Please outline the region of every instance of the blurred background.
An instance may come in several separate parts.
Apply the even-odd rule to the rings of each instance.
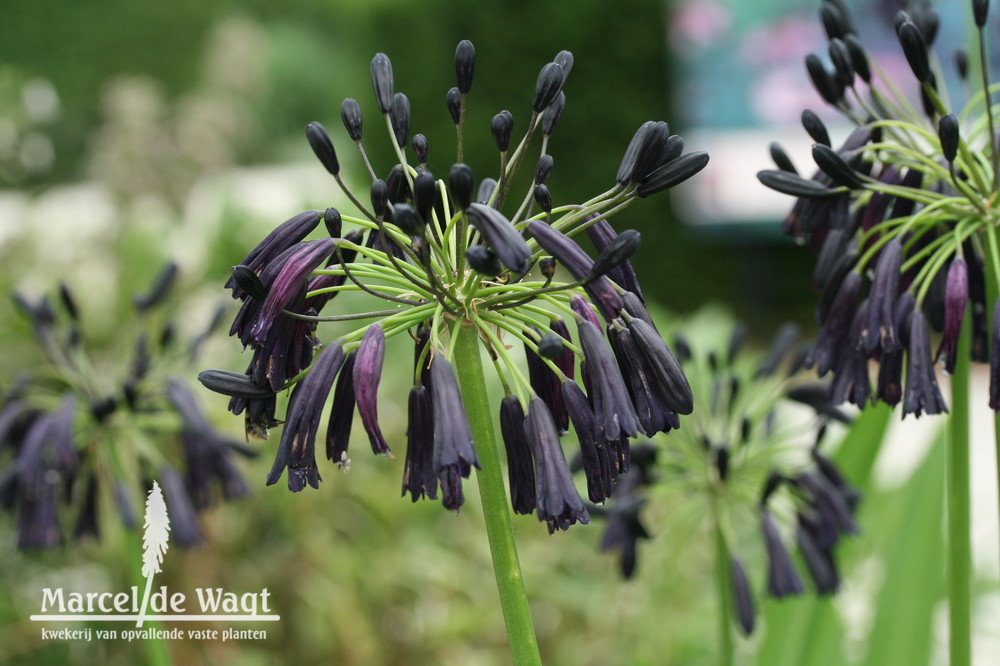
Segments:
[[[466,133],[466,159],[479,177],[497,170],[489,119],[502,108],[514,113],[516,137],[524,129],[537,70],[563,48],[575,54],[565,112],[549,147],[556,163],[549,184],[556,201],[587,199],[609,188],[627,142],[642,121],[662,119],[686,139],[686,150],[706,150],[713,156],[708,168],[680,192],[643,201],[615,220],[616,228],[638,228],[644,244],[634,260],[645,291],[668,330],[694,320],[721,337],[734,318],[747,321],[754,343],[761,346],[784,319],[812,331],[815,297],[807,285],[814,258],[781,235],[779,222],[790,201],[759,188],[752,174],[768,165],[769,141],[809,146],[797,123],[802,107],[823,107],[809,87],[801,57],[822,43],[815,3],[807,0],[719,1],[580,0],[570,3],[361,0],[281,2],[163,3],[96,0],[89,2],[5,3],[0,24],[0,291],[40,295],[68,282],[79,299],[87,338],[102,366],[122,363],[116,335],[132,314],[130,302],[170,259],[181,267],[173,319],[183,333],[197,331],[228,296],[221,288],[233,266],[274,226],[303,209],[342,205],[341,194],[314,159],[301,130],[314,119],[328,127],[349,177],[365,178],[339,119],[340,102],[354,96],[365,112],[367,152],[387,171],[390,157],[371,92],[369,59],[380,50],[392,59],[397,89],[411,99],[413,130],[430,138],[430,171],[443,176],[454,158],[454,127],[445,108],[445,93],[454,83],[453,50],[460,39],[471,39],[478,51]],[[274,441],[243,467],[253,494],[203,514],[204,545],[168,555],[161,583],[177,588],[269,589],[281,622],[269,627],[267,640],[236,643],[185,641],[167,645],[175,663],[505,664],[508,657],[478,499],[470,485],[461,514],[399,498],[401,462],[357,454],[349,475],[324,467],[322,489],[295,494],[263,485]],[[615,556],[599,553],[600,526],[549,536],[533,516],[516,519],[521,558],[545,661],[555,664],[714,664],[711,539],[699,520],[671,520],[687,514],[682,497],[665,493],[650,508],[653,539],[644,543],[636,578],[622,581]],[[15,519],[3,513],[0,522],[0,661],[12,663],[138,663],[148,659],[143,645],[114,642],[45,642],[27,616],[37,610],[40,588],[126,589],[134,553],[120,528],[46,552],[17,552]],[[865,582],[816,613],[823,628],[835,623],[842,662],[815,655],[816,663],[880,663],[864,645],[876,618],[872,598],[886,580],[884,558],[896,533],[883,532],[848,556]],[[1,389],[41,360],[27,324],[6,297],[0,299]],[[769,611],[776,619],[739,649],[747,661],[767,647],[770,663],[803,663],[796,648],[778,658],[782,627],[815,608],[803,599]],[[898,612],[920,615],[905,626],[931,656],[942,631],[938,583]],[[191,379],[204,367],[243,368],[237,343],[220,331],[204,345],[200,362],[175,370]],[[383,428],[402,438],[405,384],[387,376],[380,394]],[[906,507],[907,475],[868,486],[869,463],[858,482],[876,506]],[[242,440],[242,419],[226,413],[226,399],[195,389],[217,427]],[[928,563],[942,556],[935,523],[898,519],[893,524],[922,530]],[[864,30],[884,33],[899,3],[884,0]],[[411,351],[406,345],[390,345],[389,353],[405,365]],[[918,436],[931,447],[933,427]]]

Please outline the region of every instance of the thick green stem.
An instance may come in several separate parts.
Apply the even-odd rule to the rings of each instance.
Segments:
[[[1000,296],[1000,248],[998,244],[996,230],[992,223],[988,223],[987,230],[987,240],[985,244],[986,264],[985,268],[986,284],[986,302],[988,329],[990,336],[989,341],[997,334],[993,330],[993,319],[990,308],[995,308],[997,301]],[[1000,502],[1000,411],[994,411],[993,416],[996,472],[998,483],[998,502]],[[994,354],[991,347],[988,354]]]
[[[454,362],[480,463],[482,468],[476,473],[500,600],[514,663],[518,665],[541,664],[537,643],[520,567],[511,521],[509,504],[501,472],[501,465],[486,387],[477,328],[468,321],[458,329],[454,350]]]
[[[970,340],[971,322],[968,312],[961,329],[954,372],[952,376],[952,400],[948,431],[947,499],[948,521],[948,586],[949,592],[950,666],[969,666],[971,662],[971,558],[970,483],[970,429],[969,422]]]

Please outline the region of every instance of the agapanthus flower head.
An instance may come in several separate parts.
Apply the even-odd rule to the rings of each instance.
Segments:
[[[505,394],[499,411],[515,513],[535,513],[552,531],[588,521],[588,513],[572,483],[560,437],[574,430],[588,467],[588,494],[594,502],[606,499],[631,462],[630,440],[644,432],[676,430],[695,404],[679,363],[651,323],[630,258],[640,247],[637,231],[616,232],[609,220],[617,212],[702,170],[709,157],[704,153],[684,153],[684,142],[663,122],[647,123],[627,150],[620,176],[609,191],[585,203],[562,202],[544,185],[555,163],[548,146],[558,120],[567,109],[565,89],[574,58],[565,50],[541,68],[522,123],[507,109],[496,113],[488,123],[499,155],[499,172],[476,178],[464,159],[462,133],[472,120],[465,117],[477,56],[472,43],[463,40],[455,50],[455,86],[446,95],[447,109],[459,132],[453,164],[431,165],[427,136],[414,136],[415,167],[408,156],[410,101],[397,86],[388,54],[375,54],[370,69],[376,107],[386,117],[394,156],[384,165],[364,150],[361,103],[348,97],[339,110],[348,139],[360,150],[371,181],[356,192],[347,186],[332,137],[315,122],[306,135],[321,163],[357,208],[357,215],[312,211],[291,219],[237,265],[230,286],[242,305],[230,331],[254,352],[246,373],[203,372],[204,385],[233,397],[232,412],[248,411],[248,430],[260,435],[276,424],[274,397],[292,388],[270,484],[288,467],[292,491],[320,483],[313,450],[320,413],[333,392],[326,441],[326,457],[347,470],[352,417],[356,407],[374,452],[387,455],[398,446],[381,427],[376,403],[387,350],[394,338],[415,341],[402,490],[414,499],[439,497],[446,508],[458,510],[464,502],[462,483],[480,464],[464,399],[465,374],[456,343],[469,335],[497,370]],[[369,311],[322,315],[325,306],[341,291],[358,292],[382,303]],[[535,166],[528,190],[515,199],[516,174],[524,164]],[[321,215],[328,222],[326,238],[307,240]],[[525,350],[527,373],[516,362],[514,349]],[[341,328],[321,329],[320,322],[341,322]],[[564,282],[556,264],[572,276]],[[525,133],[515,141],[515,126]]]
[[[785,230],[820,253],[812,285],[824,294],[818,311],[822,332],[811,357],[821,375],[833,372],[837,398],[864,405],[870,397],[889,404],[903,403],[902,415],[946,412],[934,366],[940,360],[946,373],[954,371],[961,336],[969,335],[971,360],[1000,363],[989,351],[986,287],[1000,278],[1000,254],[994,214],[1000,188],[1000,135],[993,109],[983,102],[990,92],[971,90],[964,108],[952,105],[938,76],[951,74],[950,68],[931,64],[940,20],[930,3],[911,3],[896,15],[892,28],[913,78],[889,82],[881,69],[872,66],[844,3],[824,3],[820,16],[829,39],[830,69],[816,53],[806,58],[806,71],[823,99],[858,126],[841,146],[832,148],[816,115],[805,111],[802,122],[815,143],[813,154],[818,169],[810,180],[799,176],[783,151],[772,149],[778,169],[758,173],[763,185],[799,198],[785,222]],[[979,31],[985,23],[985,4],[971,3]],[[919,94],[922,114],[898,91]],[[935,356],[930,356],[934,333],[942,334]],[[976,86],[989,87],[988,69]],[[877,366],[876,389],[872,391],[873,366]],[[971,88],[947,85],[950,92]]]
[[[756,622],[755,589],[760,589],[776,599],[805,593],[802,575],[809,574],[821,595],[837,589],[836,549],[844,537],[858,533],[854,515],[861,496],[839,470],[836,463],[820,451],[828,423],[851,420],[834,404],[832,382],[819,382],[804,375],[798,348],[799,326],[788,324],[780,326],[765,354],[748,349],[748,328],[735,324],[728,339],[688,346],[682,364],[699,411],[661,448],[640,445],[632,448],[631,470],[619,477],[606,507],[593,507],[592,514],[608,520],[604,541],[619,547],[623,573],[629,578],[636,570],[638,540],[658,533],[657,528],[644,525],[642,508],[666,491],[675,488],[689,503],[696,496],[704,503],[706,519],[725,546],[720,553],[728,573],[732,604],[727,613],[745,635],[753,632]],[[577,467],[585,472],[590,501],[604,501],[600,448],[583,447]],[[759,574],[746,566],[743,553],[748,552],[746,524],[757,522],[768,567]],[[567,384],[565,395],[574,422],[592,418],[575,385]],[[781,407],[791,401],[812,408],[809,417],[791,416]],[[792,556],[796,533],[805,568]],[[816,432],[815,444],[802,443],[802,432]],[[627,348],[627,336],[618,342]],[[712,320],[712,332],[720,327]],[[648,488],[658,486],[655,496]]]
[[[124,529],[136,529],[136,508],[154,481],[162,483],[174,527],[171,538],[179,546],[192,546],[204,539],[196,514],[219,500],[238,499],[250,492],[235,459],[256,455],[254,450],[221,434],[207,419],[194,392],[173,371],[196,357],[202,343],[222,321],[217,314],[209,325],[186,341],[164,314],[169,309],[171,288],[178,280],[179,268],[171,261],[156,275],[150,287],[133,300],[139,329],[121,326],[111,359],[86,334],[85,304],[74,295],[70,286],[61,283],[55,305],[45,297],[35,302],[17,293],[13,298],[27,318],[45,357],[31,373],[0,389],[0,507],[18,513],[18,548],[51,548],[72,540],[98,538],[115,527],[101,518],[117,513]],[[209,380],[234,399],[258,400],[272,393],[257,386],[244,373],[212,374]],[[302,218],[273,235],[256,257],[272,252]],[[118,446],[118,442],[134,442],[136,437],[144,437],[144,446]],[[112,497],[111,511],[101,504]]]

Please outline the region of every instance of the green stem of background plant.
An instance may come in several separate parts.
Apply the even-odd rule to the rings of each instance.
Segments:
[[[998,243],[996,228],[988,221],[985,248],[986,307],[988,313],[992,313],[1000,296],[1000,243]],[[1000,412],[994,411],[993,416],[994,430],[996,475],[998,482],[998,503],[1000,503]],[[987,320],[990,341],[995,334],[993,328],[993,317],[988,315]],[[993,353],[991,348],[989,354]]]
[[[724,490],[720,488],[713,491],[712,498],[712,509],[716,542],[715,552],[716,556],[716,570],[715,574],[718,597],[718,624],[720,656],[719,663],[723,666],[733,666],[733,645],[730,616],[731,595],[730,565],[729,561],[730,555],[725,535],[721,505],[724,500],[721,494]]]
[[[497,585],[514,665],[541,664],[537,643],[519,562],[512,526],[508,499],[504,486],[499,455],[485,382],[477,327],[469,320],[459,327],[454,348],[454,363],[481,467],[476,473]]]
[[[970,455],[970,350],[971,319],[968,311],[960,333],[955,366],[951,379],[952,392],[951,411],[948,427],[947,500],[948,531],[949,648],[951,666],[969,666],[971,662],[971,584]]]

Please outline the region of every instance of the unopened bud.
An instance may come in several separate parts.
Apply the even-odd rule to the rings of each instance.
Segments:
[[[513,129],[513,118],[511,113],[504,109],[493,117],[490,125],[491,133],[498,149],[502,152],[508,151],[509,145]]]
[[[338,176],[340,165],[334,147],[324,127],[318,122],[312,122],[307,125],[306,132],[306,137],[313,151],[321,163],[331,175]]]
[[[352,98],[347,98],[342,102],[341,111],[341,115],[343,123],[350,137],[356,142],[361,141],[362,137],[362,115],[360,107],[357,101]]]
[[[374,93],[381,113],[388,114],[392,109],[394,93],[394,82],[391,61],[385,53],[378,53],[372,58],[370,72]]]
[[[457,46],[455,54],[455,67],[456,71],[457,87],[460,93],[464,95],[470,93],[475,67],[475,49],[472,43],[468,40],[461,40]]]

